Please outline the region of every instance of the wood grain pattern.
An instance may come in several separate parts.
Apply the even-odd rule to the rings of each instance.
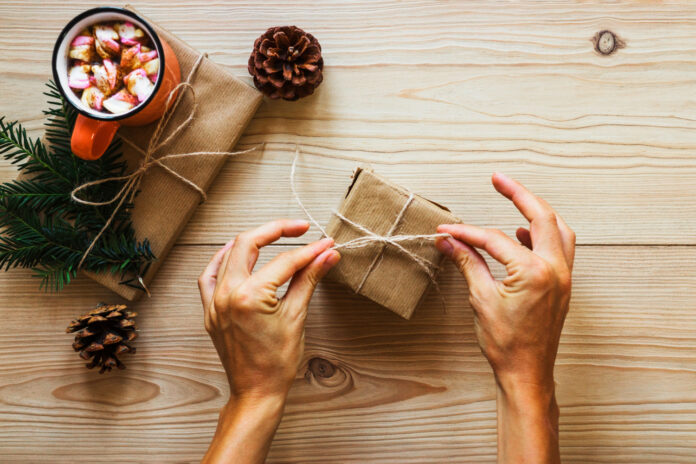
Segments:
[[[218,410],[226,398],[227,386],[216,354],[204,331],[195,281],[215,246],[177,246],[154,283],[152,300],[138,303],[140,336],[135,357],[126,358],[128,369],[104,377],[83,368],[62,329],[75,313],[99,300],[113,297],[84,278],[59,295],[37,295],[30,272],[18,271],[0,276],[0,299],[14,303],[3,312],[3,331],[0,335],[0,442],[4,461],[72,461],[76,456],[115,461],[196,461],[202,454],[214,429]],[[271,451],[270,462],[492,462],[495,451],[494,387],[491,373],[476,344],[465,283],[452,266],[445,269],[441,283],[449,305],[444,313],[436,295],[431,295],[409,323],[335,285],[322,284],[309,307],[305,361],[292,390],[286,413]],[[564,462],[617,462],[617,454],[624,453],[626,463],[692,462],[696,429],[696,339],[693,335],[696,314],[689,306],[696,296],[696,284],[681,263],[696,259],[696,251],[690,247],[581,247],[578,252],[573,301],[561,345],[557,370]],[[261,263],[289,247],[272,247],[262,254]],[[653,275],[647,275],[640,266],[645,261],[655,262]],[[43,440],[41,453],[26,444],[37,439]],[[83,438],[95,434],[108,436],[108,443]],[[627,263],[623,273],[617,275],[615,261]]]
[[[523,222],[516,211],[493,191],[488,178],[495,169],[514,175],[555,206],[577,232],[579,243],[572,306],[562,340],[557,369],[563,458],[566,463],[692,463],[696,454],[696,202],[696,108],[692,97],[696,72],[696,2],[547,2],[321,1],[317,2],[152,0],[137,3],[137,8],[246,80],[246,60],[254,39],[270,25],[295,24],[315,34],[322,44],[327,65],[325,80],[315,96],[299,102],[265,102],[240,143],[245,147],[265,142],[264,151],[229,162],[153,283],[154,298],[137,304],[141,337],[127,370],[104,377],[83,368],[63,330],[71,318],[100,301],[118,301],[110,293],[83,278],[58,295],[37,293],[38,282],[25,270],[0,274],[0,457],[1,462],[197,462],[209,442],[228,389],[217,356],[204,331],[195,279],[215,247],[240,231],[280,216],[302,216],[290,194],[288,174],[296,143],[303,148],[297,180],[304,203],[325,224],[358,162],[367,163],[389,178],[447,206],[466,221],[511,232]],[[441,277],[449,311],[444,314],[433,294],[408,322],[333,285],[322,285],[312,302],[307,328],[307,352],[270,454],[270,463],[368,462],[372,463],[495,462],[495,407],[493,377],[475,342],[466,287],[452,267]],[[21,120],[35,137],[41,134],[44,83],[50,74],[50,55],[56,35],[67,19],[98,2],[0,1],[0,115]],[[607,57],[595,52],[592,37],[605,28],[614,31],[626,46]],[[314,232],[265,251],[262,259],[318,236]],[[0,160],[0,181],[15,177],[16,171]]]
[[[576,228],[580,243],[695,244],[696,204],[673,200],[694,193],[696,139],[694,105],[688,105],[696,63],[692,58],[696,49],[689,16],[696,8],[693,4],[663,5],[657,14],[655,5],[630,3],[605,6],[586,4],[526,5],[492,14],[489,5],[440,4],[436,8],[426,2],[332,5],[317,9],[312,2],[294,5],[291,17],[276,4],[218,4],[202,7],[182,1],[176,10],[146,1],[139,8],[243,77],[249,45],[264,26],[292,19],[316,32],[323,42],[328,67],[327,78],[315,97],[300,103],[265,103],[241,143],[274,142],[263,156],[249,156],[225,168],[208,203],[195,218],[180,243],[222,242],[227,235],[279,216],[300,213],[277,200],[289,194],[285,176],[295,142],[320,158],[312,158],[313,168],[302,171],[299,179],[326,191],[332,198],[339,197],[355,161],[327,161],[325,155],[364,160],[405,178],[409,186],[450,206],[457,214],[483,224],[512,228],[518,224],[518,214],[508,208],[489,208],[495,196],[486,179],[497,168],[519,177],[555,205]],[[0,113],[13,115],[39,130],[41,123],[42,85],[50,71],[49,58],[54,37],[65,20],[88,5],[77,2],[68,6],[44,1],[41,6],[8,4],[2,8],[5,36],[0,36],[3,89],[13,96],[0,102]],[[590,40],[598,30],[613,28],[628,44],[612,56],[599,56]],[[42,19],[35,28],[27,29],[26,20],[58,4],[61,14]],[[318,216],[324,221],[335,204],[319,197]],[[14,47],[13,36],[30,32],[31,40]],[[249,192],[271,192],[258,198]],[[367,24],[358,34],[353,30],[360,24]],[[206,24],[204,32],[192,24]]]

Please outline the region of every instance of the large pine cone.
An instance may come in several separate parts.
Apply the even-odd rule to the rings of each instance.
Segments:
[[[73,348],[80,353],[80,357],[86,360],[92,359],[85,367],[89,368],[100,367],[100,374],[110,370],[114,367],[125,368],[122,362],[118,359],[118,355],[129,353],[135,353],[135,349],[126,343],[135,339],[137,335],[134,318],[138,315],[134,312],[126,311],[126,305],[108,305],[100,304],[92,311],[71,322],[65,332],[70,333],[76,332]]]
[[[266,95],[273,99],[282,98],[286,100],[296,100],[313,93],[315,88],[322,82],[323,59],[321,55],[321,46],[315,37],[299,28],[292,26],[270,28],[255,41],[253,50],[248,62],[248,71],[253,77],[255,86]]]

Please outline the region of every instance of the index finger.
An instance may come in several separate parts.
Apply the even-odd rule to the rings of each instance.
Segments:
[[[258,258],[259,249],[274,242],[282,237],[297,237],[302,235],[309,229],[309,222],[302,220],[289,220],[283,219],[267,223],[253,230],[241,233],[235,240],[224,266],[223,280],[229,284],[244,280],[250,276]]]
[[[563,242],[557,221],[555,211],[545,202],[538,198],[518,182],[501,173],[495,173],[492,178],[493,185],[497,191],[512,201],[516,207],[530,223],[530,232],[533,251],[551,262],[559,260],[567,261],[563,247]]]
[[[296,249],[280,254],[258,271],[252,278],[254,280],[260,283],[269,283],[275,290],[286,282],[298,272],[303,269],[309,264],[318,256],[334,244],[333,239],[327,238],[318,241]]]
[[[527,260],[531,253],[528,249],[517,243],[516,243],[501,231],[496,229],[485,229],[476,226],[465,224],[443,224],[437,227],[437,231],[441,233],[448,233],[453,237],[475,248],[483,249],[494,259],[507,267],[521,260]]]

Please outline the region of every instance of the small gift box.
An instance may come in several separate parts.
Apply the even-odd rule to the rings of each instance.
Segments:
[[[354,174],[353,180],[338,211],[331,220],[326,230],[327,235],[334,238],[343,259],[329,273],[329,279],[344,284],[356,292],[389,309],[405,319],[409,319],[430,286],[435,280],[443,257],[434,245],[436,229],[440,224],[461,222],[446,208],[412,193],[365,168],[358,168]]]
[[[155,158],[161,158],[167,155],[197,152],[227,152],[233,148],[262,101],[262,94],[205,57],[194,70],[202,53],[193,49],[175,36],[148,20],[158,33],[172,47],[180,63],[182,81],[190,75],[193,92],[183,90],[179,102],[160,139],[165,141],[170,133],[185,122],[195,108],[195,118],[158,152]],[[145,287],[149,284],[201,201],[201,193],[186,182],[186,180],[206,192],[228,158],[228,156],[205,155],[166,159],[162,163],[181,177],[176,176],[159,166],[154,166],[143,175],[131,214],[134,228],[139,240],[148,239],[157,258],[142,277]],[[132,146],[146,148],[159,122],[147,126],[121,128],[118,134],[130,143],[123,143],[124,158],[134,170],[143,158],[143,153]],[[141,297],[145,292],[122,284],[119,274],[104,273],[87,275],[132,302]]]

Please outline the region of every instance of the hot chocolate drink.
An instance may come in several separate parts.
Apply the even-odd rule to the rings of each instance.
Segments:
[[[160,61],[151,39],[144,31],[131,23],[110,21],[95,24],[83,30],[72,40],[69,50],[68,75],[68,85],[86,107],[109,114],[120,114],[128,112],[146,100],[153,91],[159,70]]]

